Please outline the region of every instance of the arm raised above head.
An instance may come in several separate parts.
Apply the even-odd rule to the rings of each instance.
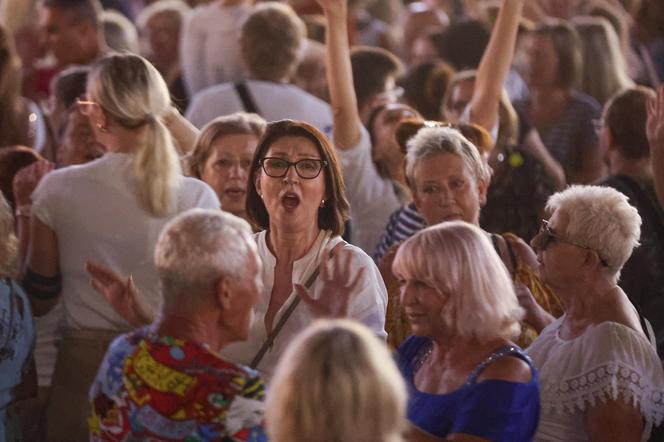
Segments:
[[[505,80],[513,59],[519,22],[524,2],[523,0],[503,0],[502,4],[487,47],[482,57],[477,73],[475,88],[470,104],[470,122],[480,125],[488,131],[492,130],[498,120],[498,108]]]
[[[333,139],[335,146],[341,150],[351,149],[357,144],[360,138],[360,118],[357,106],[357,98],[354,89],[348,35],[348,23],[347,0],[316,0],[325,12],[326,24],[326,53],[327,75],[334,124]]]

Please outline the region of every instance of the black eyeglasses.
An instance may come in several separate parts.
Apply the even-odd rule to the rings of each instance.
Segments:
[[[264,157],[259,163],[268,177],[279,178],[285,177],[291,166],[293,166],[298,176],[303,179],[314,179],[319,175],[323,167],[327,166],[327,161],[318,159],[303,159],[295,162],[291,162],[282,158],[274,157]]]
[[[535,250],[545,250],[556,241],[563,242],[574,246],[593,251],[598,254],[599,259],[603,266],[608,266],[607,262],[602,258],[598,251],[592,248],[571,240],[565,239],[558,235],[550,228],[547,220],[542,220],[539,233],[532,239],[531,244]]]

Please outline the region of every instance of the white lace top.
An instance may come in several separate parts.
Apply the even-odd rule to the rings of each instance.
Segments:
[[[640,409],[646,423],[642,437],[643,442],[649,437],[653,424],[659,424],[664,416],[664,375],[661,364],[653,344],[640,333],[624,325],[613,322],[604,322],[588,328],[581,336],[570,340],[562,340],[558,333],[565,314],[543,330],[541,334],[527,350],[540,374],[541,417],[535,441],[588,441],[584,428],[584,410],[599,400],[617,399],[619,395]]]

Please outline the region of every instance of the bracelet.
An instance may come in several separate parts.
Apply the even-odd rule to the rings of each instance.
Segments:
[[[31,214],[31,204],[23,204],[25,205],[20,205],[16,207],[15,213],[15,217],[23,217],[30,218]]]

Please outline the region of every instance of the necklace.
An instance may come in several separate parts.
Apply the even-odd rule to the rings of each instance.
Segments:
[[[423,365],[425,361],[429,358],[432,353],[433,349],[433,342],[429,341],[428,346],[424,351],[419,354],[413,365],[413,374],[415,374]]]

